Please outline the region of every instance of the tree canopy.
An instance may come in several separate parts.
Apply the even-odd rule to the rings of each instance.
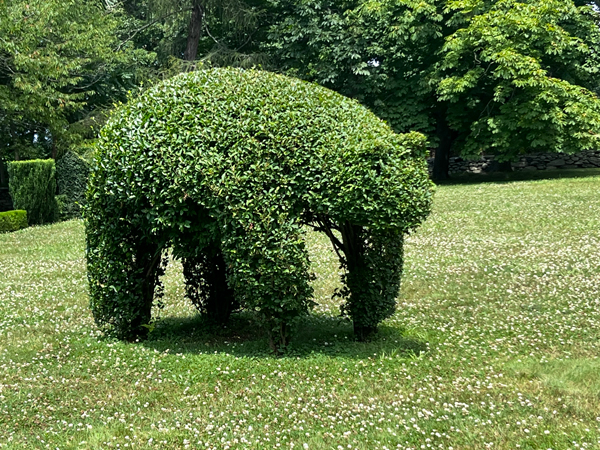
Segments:
[[[507,160],[526,150],[573,152],[596,146],[600,126],[597,83],[600,49],[598,1],[578,0],[228,0],[224,2],[192,0],[146,0],[104,1],[8,0],[0,4],[0,134],[3,144],[1,152],[18,158],[35,146],[43,149],[28,156],[48,155],[96,133],[90,132],[89,119],[121,99],[143,79],[160,79],[196,67],[198,59],[216,66],[260,66],[318,83],[362,102],[398,132],[423,131],[436,151],[435,177],[445,178],[449,154],[475,155],[488,152]]]
[[[139,74],[153,59],[153,55],[121,40],[124,24],[124,17],[120,9],[105,6],[101,1],[68,0],[64,1],[46,0],[6,0],[0,4],[0,140],[0,155],[8,155],[15,159],[47,155],[63,150],[86,134],[89,124],[80,122],[103,108],[110,107],[117,101],[125,99],[127,91],[139,82]]]
[[[257,44],[261,39],[266,19],[264,0],[176,0],[124,0],[122,4],[129,17],[129,38],[139,46],[157,53],[160,65],[168,67],[174,62],[202,60],[218,66],[242,66],[249,67],[264,63],[264,55],[258,52]],[[187,70],[195,64],[184,64],[175,68]]]
[[[216,65],[252,66],[265,61],[256,47],[256,38],[264,27],[264,9],[262,0],[246,0],[210,1],[184,0],[173,2],[161,0],[91,0],[44,1],[7,0],[0,4],[0,158],[15,159],[56,156],[69,149],[81,152],[81,146],[88,140],[94,141],[108,111],[117,103],[126,100],[128,90],[138,89],[144,81],[147,85],[181,72],[195,68],[195,60],[200,59]]]
[[[277,0],[277,21],[272,27],[267,47],[281,70],[319,83],[360,101],[369,107],[399,132],[414,129],[428,133],[431,143],[437,147],[436,178],[445,178],[448,169],[443,165],[451,151],[464,154],[494,153],[507,160],[528,149],[573,152],[597,145],[600,128],[600,104],[596,93],[600,39],[597,11],[585,3],[560,0],[358,0],[301,1]]]

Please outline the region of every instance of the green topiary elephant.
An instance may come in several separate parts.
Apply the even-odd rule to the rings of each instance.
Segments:
[[[86,208],[87,260],[92,308],[97,325],[123,339],[140,338],[147,330],[165,249],[171,248],[174,256],[183,260],[188,296],[201,311],[218,321],[225,321],[233,309],[240,307],[258,311],[268,327],[274,349],[287,345],[291,324],[313,306],[310,267],[303,236],[308,225],[328,235],[345,269],[342,310],[353,320],[356,335],[363,339],[375,330],[378,323],[393,313],[400,282],[403,234],[417,226],[429,213],[433,190],[425,164],[425,137],[416,133],[395,135],[387,125],[355,101],[314,84],[266,72],[253,70],[213,69],[181,75],[152,88],[119,109],[103,130],[89,183]]]

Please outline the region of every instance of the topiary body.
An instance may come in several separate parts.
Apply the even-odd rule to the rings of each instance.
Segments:
[[[250,70],[214,69],[179,76],[160,84],[120,109],[103,129],[87,195],[86,223],[91,304],[97,324],[124,338],[136,338],[146,331],[160,268],[161,252],[169,246],[183,262],[190,299],[203,311],[225,321],[234,306],[258,310],[268,325],[274,347],[286,346],[290,324],[312,306],[309,261],[302,236],[308,224],[328,234],[345,268],[344,309],[353,320],[359,337],[363,337],[394,311],[402,264],[402,235],[424,220],[430,209],[431,185],[426,171],[424,137],[416,133],[395,135],[387,125],[356,102],[317,85],[266,72]]]

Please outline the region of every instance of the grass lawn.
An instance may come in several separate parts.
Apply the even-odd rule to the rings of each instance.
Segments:
[[[148,341],[130,344],[104,339],[96,330],[88,306],[84,257],[84,230],[80,220],[0,235],[0,449],[190,448],[217,449],[237,448],[356,449],[598,449],[600,440],[600,171],[577,172],[583,177],[515,181],[469,182],[438,187],[433,215],[407,242],[405,272],[397,315],[385,322],[377,339],[367,344],[351,341],[351,324],[337,317],[338,306],[329,298],[337,285],[337,264],[325,238],[310,233],[308,240],[317,277],[315,284],[317,306],[314,316],[304,321],[288,354],[280,359],[269,354],[266,341],[250,315],[237,315],[229,328],[210,334],[183,297],[182,277],[176,262],[171,265],[166,276],[165,308]]]

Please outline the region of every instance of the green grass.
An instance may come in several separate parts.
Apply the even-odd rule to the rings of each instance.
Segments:
[[[303,322],[287,356],[273,357],[251,314],[237,315],[226,330],[209,330],[183,298],[182,278],[177,263],[171,264],[166,277],[166,306],[149,341],[131,344],[105,339],[97,332],[88,308],[82,223],[73,221],[0,235],[0,449],[182,448],[409,449],[600,449],[600,173],[591,171],[584,177],[522,181],[496,180],[439,186],[434,211],[427,223],[407,240],[404,285],[396,316],[385,322],[378,337],[368,344],[351,341],[351,324],[337,317],[338,306],[329,298],[337,285],[337,265],[325,238],[310,234],[308,240],[317,277],[315,315]]]

